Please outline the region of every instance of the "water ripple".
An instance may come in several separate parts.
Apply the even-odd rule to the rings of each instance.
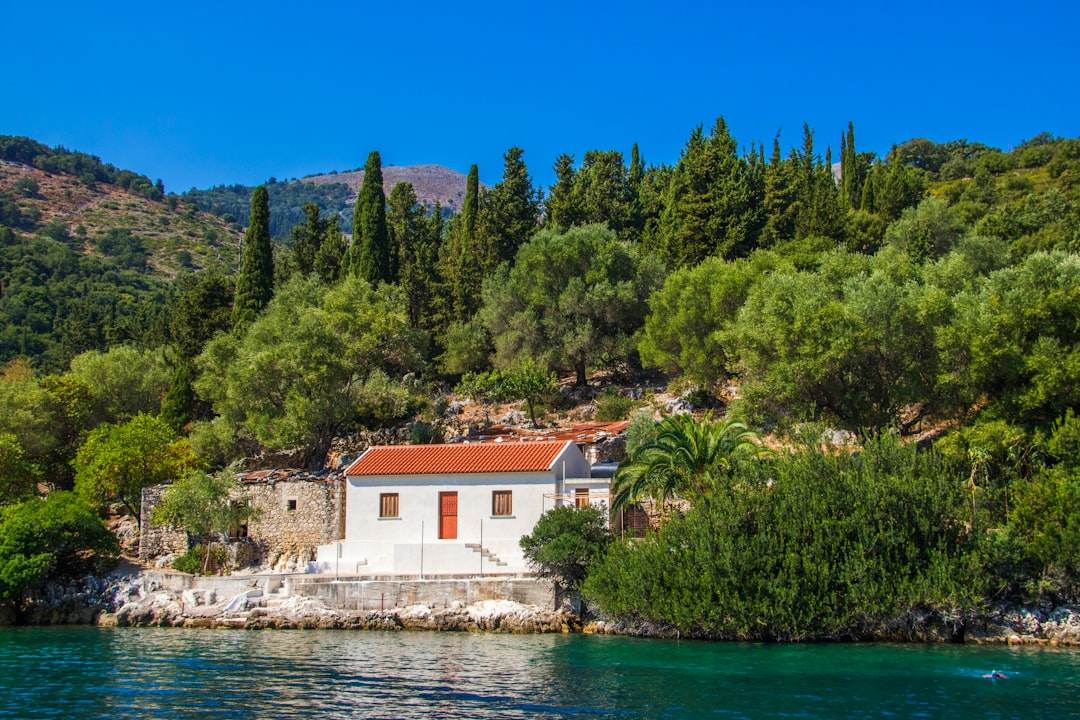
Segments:
[[[697,718],[865,718],[898,717],[1003,718],[1080,716],[1080,652],[1029,649],[862,645],[811,645],[789,646],[652,641],[588,636],[509,636],[457,633],[397,633],[326,631],[211,631],[172,629],[0,628],[0,719],[7,718],[365,718]],[[988,681],[981,676],[995,668],[1010,674],[1010,681]]]

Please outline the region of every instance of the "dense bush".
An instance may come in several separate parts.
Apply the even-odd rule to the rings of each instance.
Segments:
[[[18,602],[25,592],[48,580],[69,578],[108,567],[117,557],[119,550],[116,538],[109,532],[93,509],[68,492],[54,492],[44,499],[32,499],[5,509],[0,517],[0,602]]]
[[[919,455],[890,437],[870,441],[860,454],[809,445],[797,452],[740,464],[728,489],[700,498],[684,516],[677,515],[642,541],[615,543],[584,584],[585,595],[615,618],[658,623],[690,634],[741,639],[851,638],[883,628],[912,609],[927,606],[960,609],[975,606],[983,592],[975,570],[977,540],[957,518],[965,499],[955,473],[933,454]]]

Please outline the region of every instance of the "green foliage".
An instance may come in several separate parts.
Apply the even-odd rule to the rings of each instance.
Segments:
[[[381,422],[401,412],[400,393],[380,394],[391,386],[380,380],[365,384],[377,370],[397,378],[420,367],[423,338],[409,327],[400,292],[387,285],[376,290],[362,280],[350,276],[332,287],[297,276],[279,289],[273,301],[243,337],[220,335],[210,343],[198,361],[200,374],[194,385],[200,396],[209,400],[225,422],[220,429],[235,428],[269,448],[306,447],[310,464],[320,467],[334,435],[355,425],[360,411],[359,402],[367,397],[364,413],[368,422]],[[229,435],[215,432],[215,448]],[[378,407],[374,399],[395,400],[385,407]]]
[[[1030,479],[1017,483],[1009,529],[1021,541],[1029,575],[1042,580],[1030,594],[1051,594],[1054,601],[1068,601],[1080,591],[1080,473],[1075,469],[1060,468],[1041,472]]]
[[[233,284],[225,278],[213,273],[205,272],[198,275],[183,276],[173,285],[173,295],[170,299],[169,337],[181,360],[189,362],[199,355],[208,341],[216,334],[231,328],[231,316],[233,304]]]
[[[482,321],[494,339],[496,364],[505,367],[530,357],[551,370],[574,369],[578,385],[585,385],[588,361],[607,357],[617,361],[629,357],[631,336],[644,322],[644,298],[661,283],[662,269],[652,256],[636,254],[605,227],[593,224],[560,234],[549,230],[541,231],[518,251],[513,268],[503,267],[484,283]]]
[[[729,330],[750,289],[765,273],[776,270],[784,265],[774,254],[758,252],[748,258],[728,262],[718,257],[709,258],[695,267],[679,269],[668,276],[663,286],[649,297],[649,312],[638,345],[642,363],[697,382],[712,383],[727,377],[734,371],[734,359],[725,346],[724,333]]]
[[[175,558],[172,563],[172,569],[192,575],[201,574],[204,564],[203,560],[205,548],[201,545],[196,545],[191,547],[183,554]]]
[[[349,203],[355,195],[346,183],[316,183],[301,181],[279,182],[266,186],[269,194],[270,220],[269,227],[272,239],[288,243],[292,229],[305,223],[308,217],[305,207],[310,204],[316,204],[333,228],[340,230],[348,229],[343,220],[350,210]],[[250,225],[250,208],[254,187],[238,185],[222,185],[203,190],[191,189],[179,197],[206,212],[221,216],[227,222],[238,222],[242,225]]]
[[[173,482],[165,491],[160,501],[152,510],[151,519],[154,524],[166,524],[182,527],[190,536],[208,538],[225,535],[232,529],[245,523],[255,515],[255,510],[245,502],[231,499],[231,495],[240,490],[240,484],[232,474],[227,471],[211,474],[196,470]]]
[[[760,449],[758,436],[743,424],[732,420],[714,421],[708,412],[699,422],[690,415],[665,416],[655,428],[655,436],[648,442],[636,446],[628,459],[619,466],[612,481],[612,511],[645,497],[652,497],[660,507],[671,497],[694,499],[705,497],[722,487],[733,464],[741,457],[758,453]]]
[[[26,592],[49,580],[76,577],[81,574],[105,569],[113,563],[120,552],[116,539],[106,528],[94,510],[69,492],[53,492],[43,499],[33,499],[5,508],[0,516],[0,602],[17,604]]]
[[[429,219],[418,202],[411,183],[399,183],[392,188],[389,198],[387,220],[393,247],[397,248],[399,254],[396,264],[399,284],[404,294],[410,323],[414,328],[433,329],[436,325],[436,294],[441,279],[438,273],[438,251],[442,230],[441,209],[437,206]]]
[[[985,396],[999,403],[1008,416],[1025,423],[1045,424],[1064,414],[1067,409],[1080,407],[1080,337],[1080,257],[1058,252],[1033,254],[1014,266],[995,271],[976,289],[959,294],[954,300],[958,312],[950,333],[942,337],[941,345],[954,361],[950,380],[972,400]]]
[[[396,248],[391,247],[391,238],[387,227],[386,206],[380,156],[376,150],[369,154],[364,171],[364,177],[354,210],[353,239],[349,262],[351,273],[373,285],[383,282],[393,282],[396,278]]]
[[[245,234],[240,270],[237,278],[232,319],[234,330],[242,333],[250,326],[270,301],[273,295],[274,281],[274,272],[269,224],[269,200],[265,186],[259,186],[252,195],[250,223]]]
[[[537,426],[535,411],[535,404],[555,394],[558,389],[557,378],[553,372],[547,371],[529,357],[522,361],[499,373],[498,386],[498,394],[505,400],[520,400],[526,402],[532,426]]]
[[[36,493],[39,479],[39,473],[32,463],[27,459],[24,451],[15,435],[10,433],[0,433],[0,506],[18,502]]]
[[[467,322],[455,322],[450,324],[442,340],[445,350],[437,359],[440,372],[446,375],[460,375],[470,372],[478,372],[489,366],[492,349],[490,336],[478,318]]]
[[[751,288],[736,320],[726,337],[738,353],[745,400],[760,414],[775,420],[788,413],[804,418],[828,417],[852,429],[885,427],[898,422],[901,409],[930,397],[938,361],[934,344],[934,327],[943,323],[944,308],[933,291],[919,283],[916,268],[903,254],[883,252],[870,258],[837,252],[826,255],[816,271],[780,271],[764,277]],[[908,417],[904,422],[910,426],[918,417]]]
[[[120,268],[146,272],[148,256],[143,239],[134,235],[127,229],[111,228],[94,240],[97,251],[107,257],[114,259]],[[62,241],[67,238],[55,238],[54,239]]]
[[[781,640],[859,638],[868,633],[899,629],[891,624],[917,608],[938,607],[950,614],[975,607],[982,593],[982,574],[974,560],[976,542],[955,519],[965,499],[952,471],[931,454],[921,455],[888,437],[869,442],[857,456],[812,446],[735,466],[730,490],[699,498],[685,516],[677,515],[642,541],[615,543],[583,584],[586,596],[615,618],[651,622],[690,634],[721,638]]]
[[[410,427],[410,444],[415,445],[423,445],[435,443],[438,437],[438,431],[430,423],[422,422],[415,422]]]
[[[164,420],[140,413],[126,423],[100,426],[92,431],[78,450],[75,462],[75,489],[81,498],[93,504],[115,501],[123,502],[140,523],[141,493],[144,488],[170,481],[181,476],[196,466],[197,462],[186,440],[176,438],[175,432]]]
[[[601,557],[612,540],[604,515],[601,510],[591,505],[580,508],[563,506],[547,511],[542,515],[531,533],[522,537],[520,543],[526,559],[540,577],[551,578],[564,589],[579,589],[591,566]]]
[[[24,459],[31,464],[42,479],[54,488],[71,489],[73,477],[70,461],[74,458],[76,449],[93,421],[93,404],[89,388],[72,376],[50,376],[36,378],[26,364],[15,361],[7,366],[0,384],[0,431],[15,435],[25,454]]]
[[[148,276],[112,259],[79,254],[68,244],[40,236],[25,237],[11,232],[8,242],[0,243],[0,287],[0,363],[16,357],[31,358],[37,367],[54,372],[65,370],[72,357],[87,350],[104,350],[113,344],[153,342],[163,310],[163,285]]]
[[[956,212],[950,209],[945,201],[937,198],[928,198],[920,203],[917,207],[904,210],[900,218],[889,225],[885,234],[886,241],[901,248],[917,261],[940,257],[951,249],[964,232],[964,226]]]
[[[94,408],[93,415],[96,422],[119,422],[128,420],[141,413],[155,415],[159,413],[164,389],[170,386],[171,373],[160,350],[142,350],[126,345],[112,347],[107,352],[91,351],[79,355],[72,359],[70,375],[73,379],[84,384],[88,391]]]
[[[639,447],[651,442],[655,439],[659,431],[659,423],[653,419],[652,412],[645,410],[640,410],[633,415],[625,434],[626,444],[626,455],[631,458]]]
[[[523,401],[527,404],[531,423],[536,427],[535,404],[555,394],[559,388],[555,374],[542,368],[531,359],[527,359],[503,371],[495,370],[478,373],[466,373],[456,387],[454,391],[470,397],[484,405],[494,401]]]
[[[634,410],[639,407],[639,403],[632,398],[622,394],[616,389],[609,388],[599,393],[593,402],[596,408],[595,419],[600,422],[611,422],[627,419]]]
[[[525,151],[515,146],[504,153],[504,169],[502,179],[491,190],[482,194],[477,219],[477,250],[480,270],[484,276],[504,262],[514,262],[519,248],[528,241],[538,227],[540,211],[540,194],[534,187],[522,157]]]
[[[663,199],[664,209],[659,219],[658,232],[662,258],[671,266],[695,265],[711,255],[735,257],[749,252],[757,221],[752,212],[759,202],[758,190],[751,179],[749,162],[737,155],[737,144],[722,117],[717,120],[706,139],[701,126],[695,129],[683,150],[665,191]]]
[[[89,183],[99,182],[115,184],[143,195],[152,200],[159,201],[164,197],[163,185],[152,183],[148,177],[117,168],[110,164],[103,164],[100,158],[85,153],[69,151],[61,146],[51,148],[25,137],[9,136],[0,136],[0,159],[31,165],[50,174],[63,172],[73,176],[86,178]]]

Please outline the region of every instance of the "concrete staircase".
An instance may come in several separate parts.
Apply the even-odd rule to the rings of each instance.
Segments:
[[[481,555],[481,557],[499,567],[505,567],[509,564],[500,559],[497,555],[488,549],[483,547],[478,543],[465,543],[465,547]]]

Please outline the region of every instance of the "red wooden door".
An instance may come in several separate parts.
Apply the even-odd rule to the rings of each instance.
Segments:
[[[457,539],[458,492],[440,492],[439,496],[440,504],[440,512],[439,539]]]

